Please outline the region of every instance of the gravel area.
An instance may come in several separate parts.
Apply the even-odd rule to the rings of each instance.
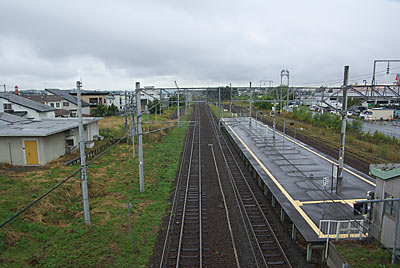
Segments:
[[[208,267],[237,267],[235,257],[222,197],[220,190],[211,149],[209,144],[213,144],[217,164],[220,177],[228,208],[235,243],[239,258],[240,267],[256,267],[253,255],[251,251],[251,245],[244,229],[243,223],[231,184],[229,180],[228,173],[214,133],[210,122],[206,112],[206,105],[201,104],[201,140],[203,179],[205,187],[206,197],[207,220],[206,233],[209,250],[209,256],[204,260]],[[277,214],[263,194],[261,190],[257,187],[244,163],[240,160],[241,168],[252,187],[258,199],[263,205],[273,228],[287,254],[289,259],[294,267],[326,267],[316,259],[314,264],[310,264],[305,261],[305,245],[301,243],[301,238],[295,242],[291,239],[288,225],[282,224]],[[148,267],[159,267],[160,256],[164,242],[165,234],[165,230],[168,223],[168,215],[164,219],[162,225],[162,229],[159,233],[156,242],[153,255],[148,264]],[[240,159],[236,152],[231,146],[231,148],[237,159]]]

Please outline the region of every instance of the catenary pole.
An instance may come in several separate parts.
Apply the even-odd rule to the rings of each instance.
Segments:
[[[129,134],[128,125],[128,110],[127,112],[128,107],[126,104],[125,107],[124,112],[125,118],[125,129],[126,143],[128,143],[128,139],[129,137],[128,132]],[[127,91],[125,91],[125,102],[127,102]]]
[[[220,130],[221,127],[221,113],[220,108],[221,110],[221,87],[219,87],[218,90],[218,126]]]
[[[133,98],[134,96],[132,92],[132,98],[129,103],[129,107],[131,108],[132,116],[131,122],[132,130],[131,136],[132,134],[132,154],[134,159],[135,157],[135,115],[134,108],[132,104],[135,102],[133,102]]]
[[[249,120],[249,125],[251,128],[252,119],[251,121],[252,113],[252,94],[253,96],[252,88],[252,84],[251,82],[249,83],[250,89],[250,95],[249,108],[250,106],[249,113],[250,111]]]
[[[349,70],[349,66],[345,66],[344,71],[343,93],[342,105],[342,109],[341,114],[342,120],[341,133],[340,140],[339,163],[338,170],[337,179],[340,180],[343,178],[343,170],[344,162],[345,144],[346,128],[347,120],[347,92],[348,88],[347,86],[348,82]]]
[[[230,113],[232,113],[232,89],[231,82],[229,86],[230,88]]]
[[[175,83],[177,90],[177,101],[178,103],[177,108],[178,106],[177,110],[178,109],[177,113],[178,117],[178,128],[180,128],[180,98],[179,100],[180,96],[179,88],[176,81],[173,82]]]
[[[137,116],[137,124],[138,144],[139,164],[139,176],[140,188],[140,192],[144,192],[144,182],[143,161],[143,145],[142,124],[142,118],[141,103],[140,82],[136,82],[136,96]]]
[[[90,225],[90,219],[89,202],[87,182],[86,164],[85,153],[84,128],[83,130],[82,106],[81,95],[81,83],[82,82],[78,81],[76,82],[77,92],[78,111],[79,123],[79,136],[80,152],[81,174],[81,182],[83,202],[84,218],[84,220],[85,224]]]

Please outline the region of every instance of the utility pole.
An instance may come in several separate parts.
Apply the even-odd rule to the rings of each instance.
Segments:
[[[221,113],[220,109],[221,105],[221,87],[219,87],[218,90],[218,118],[219,116],[218,124],[220,130],[221,127]]]
[[[4,89],[4,93],[6,93],[6,84],[3,84]]]
[[[136,82],[136,96],[137,116],[137,125],[138,143],[139,163],[139,176],[140,188],[140,192],[144,192],[144,182],[143,161],[143,145],[142,124],[142,118],[141,103],[140,82]]]
[[[251,123],[252,119],[251,121],[252,113],[252,93],[253,95],[252,90],[252,84],[251,82],[249,83],[250,89],[250,102],[249,100],[250,107],[249,111],[250,111],[249,121],[249,125],[251,128]]]
[[[180,128],[180,99],[179,88],[176,81],[173,82],[175,83],[177,90],[177,99],[178,103],[177,108],[178,106],[177,110],[178,109],[177,113],[178,117],[178,128]]]
[[[81,174],[81,182],[83,202],[84,218],[84,220],[85,224],[90,225],[90,220],[89,201],[87,183],[86,163],[85,156],[85,148],[84,133],[82,113],[81,88],[81,83],[82,82],[78,81],[76,82],[77,92],[78,111],[79,123],[79,136],[80,152]]]
[[[345,66],[344,71],[343,93],[342,105],[341,118],[342,116],[341,136],[340,141],[339,162],[337,178],[337,180],[342,180],[343,176],[344,157],[345,149],[346,124],[347,118],[347,92],[348,88],[347,88],[349,72],[349,66]]]

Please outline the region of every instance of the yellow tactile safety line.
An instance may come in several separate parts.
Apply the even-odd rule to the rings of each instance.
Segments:
[[[363,201],[368,199],[339,199],[337,200],[321,200],[309,201],[305,201],[295,200],[299,205],[299,206],[311,204],[315,204],[330,203],[338,203],[347,204],[351,206],[352,206],[353,203],[357,201]]]
[[[290,195],[271,173],[258,158],[250,149],[247,145],[238,135],[226,122],[222,117],[222,119],[226,125],[243,145],[254,158],[258,163],[264,170],[275,184],[281,191],[293,206],[314,231],[319,236],[319,228],[315,224],[304,211],[299,207],[308,202],[314,202],[310,201],[301,202],[298,200],[294,200]],[[328,161],[329,162],[334,163],[334,162],[323,156],[300,144],[296,142],[291,139],[287,138],[288,139],[318,156]],[[365,181],[375,186],[375,185],[364,178],[353,172],[345,168],[344,169],[348,172]],[[343,202],[350,204],[343,199]],[[279,135],[283,136],[283,135],[277,132]]]
[[[320,154],[305,146],[282,134],[278,132],[276,132],[277,134],[298,145],[316,155],[329,162],[333,164],[337,164],[337,163],[327,158]],[[376,185],[376,184],[372,182],[352,171],[344,167],[344,170],[362,180],[375,187]],[[269,130],[273,130],[270,127],[266,126]]]
[[[227,126],[238,139],[245,147],[258,163],[264,170],[275,184],[281,191],[293,206],[300,214],[303,218],[305,220],[318,236],[319,232],[319,229],[309,217],[300,207],[300,206],[290,195],[284,188],[276,179],[272,174],[263,164],[257,157],[244,142],[228,124]],[[225,122],[224,118],[222,120]]]

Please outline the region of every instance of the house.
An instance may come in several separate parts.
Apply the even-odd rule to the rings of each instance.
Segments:
[[[118,109],[119,110],[123,110],[125,107],[125,103],[126,105],[127,101],[129,98],[130,97],[126,96],[124,92],[110,92],[109,95],[107,95],[106,105],[108,106],[115,105]]]
[[[397,215],[396,213],[397,209],[397,201],[393,201],[389,202],[380,202],[373,205],[372,216],[371,234],[378,240],[388,248],[392,248],[394,239],[395,226]],[[375,164],[370,166],[370,173],[376,178],[375,199],[381,199],[400,198],[400,164]],[[398,231],[400,233],[400,225]]]
[[[14,115],[10,115],[6,113],[0,113],[0,162],[15,165],[33,166],[38,165],[43,165],[78,148],[79,144],[79,133],[78,128],[79,122],[79,118],[59,118],[36,120],[31,120],[21,119]],[[87,145],[92,143],[99,137],[98,121],[102,118],[83,118],[84,130],[84,139]]]
[[[60,103],[60,107],[55,107],[57,108],[65,111],[58,111],[58,116],[66,115],[66,114],[65,110],[69,112],[69,116],[74,117],[78,116],[77,115],[78,103],[77,98],[76,98],[67,92],[69,91],[57,89],[46,89],[48,96],[57,96],[58,98],[62,98],[62,100]],[[90,114],[90,105],[82,99],[82,112],[83,116],[89,116]]]
[[[0,93],[0,112],[5,112],[17,115],[25,118],[38,120],[46,118],[55,118],[55,111],[56,109],[50,106],[42,104],[37,102],[15,94],[8,92]]]
[[[23,94],[22,96],[40,103],[56,108],[55,115],[57,117],[70,117],[70,113],[67,109],[62,109],[63,106],[69,107],[69,103],[64,100],[62,96],[55,95],[39,94]]]
[[[110,93],[105,91],[101,91],[93,90],[94,91],[86,90],[82,90],[81,93],[82,100],[90,104],[91,109],[95,108],[100,105],[107,105],[107,97],[109,94]],[[77,94],[75,90],[74,92],[70,92],[70,93],[72,96],[76,96]]]

